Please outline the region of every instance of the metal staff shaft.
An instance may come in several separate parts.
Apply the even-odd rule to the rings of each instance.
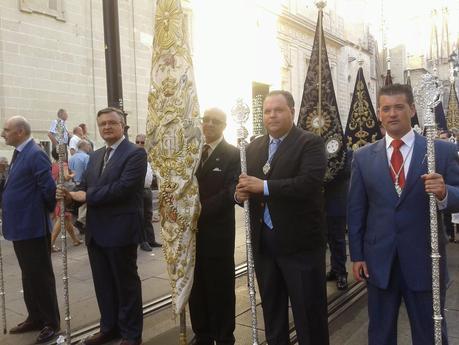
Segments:
[[[430,229],[431,231],[431,247],[432,269],[432,291],[433,309],[434,331],[435,345],[442,345],[442,334],[441,327],[442,321],[440,295],[440,257],[438,243],[438,232],[437,209],[437,204],[435,195],[429,192]],[[436,126],[430,123],[426,125],[427,137],[427,149],[428,169],[428,173],[435,173],[435,154],[434,139],[436,135]]]
[[[180,326],[179,341],[179,345],[187,345],[186,325],[186,313],[185,308],[180,314]]]
[[[249,204],[249,200],[244,201],[244,219],[245,227],[247,259],[248,279],[249,297],[251,310],[252,320],[252,337],[253,345],[258,345],[257,315],[256,310],[256,302],[255,281],[253,253],[252,247],[251,236],[250,213]],[[241,169],[241,173],[247,173],[246,151],[245,149],[246,143],[243,138],[239,142],[240,153]]]
[[[250,212],[249,205],[249,200],[244,201],[244,215],[245,225],[246,243],[247,263],[248,281],[249,299],[251,308],[252,324],[252,339],[253,345],[258,345],[258,332],[257,325],[256,302],[255,282],[254,265],[251,237]],[[246,148],[247,143],[246,140],[248,133],[243,124],[249,119],[250,110],[248,106],[243,103],[242,99],[238,99],[236,105],[232,108],[231,112],[234,119],[239,125],[238,132],[238,142],[240,151],[241,171],[243,174],[247,173]]]
[[[436,134],[436,125],[433,110],[440,100],[440,86],[437,78],[428,73],[422,76],[422,80],[420,88],[416,90],[416,102],[424,116],[427,140],[427,151],[428,173],[435,173],[435,152],[434,141]],[[432,299],[434,327],[434,345],[441,345],[442,341],[442,321],[440,295],[440,259],[438,237],[437,204],[434,193],[429,193],[429,207],[430,223],[431,245],[432,273]]]
[[[64,294],[65,320],[65,342],[67,345],[71,345],[71,334],[69,297],[68,276],[67,247],[67,233],[65,225],[65,199],[60,199],[60,225],[62,245],[62,259],[63,271],[62,275]],[[59,123],[58,153],[59,157],[58,163],[59,169],[59,184],[63,185],[65,181],[64,170],[64,163],[66,146],[64,143],[64,125],[61,119]]]
[[[0,292],[2,307],[1,305],[2,322],[3,330],[3,334],[7,334],[7,328],[6,309],[6,301],[5,286],[4,282],[3,265],[3,260],[1,246],[1,240],[0,243]]]

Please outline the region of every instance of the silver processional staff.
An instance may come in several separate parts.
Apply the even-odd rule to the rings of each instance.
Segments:
[[[249,200],[244,201],[244,219],[245,223],[246,245],[248,278],[249,292],[249,299],[251,308],[252,324],[252,341],[253,345],[258,345],[257,315],[256,312],[256,299],[255,284],[254,265],[251,238],[250,213],[249,206]],[[237,131],[238,141],[238,145],[240,150],[241,172],[247,174],[246,149],[248,132],[244,125],[247,121],[249,117],[250,111],[249,107],[243,103],[242,99],[238,99],[236,103],[231,110],[231,113],[234,120],[239,126]]]
[[[434,143],[437,131],[433,109],[440,103],[440,88],[438,80],[432,75],[427,73],[422,76],[422,80],[420,88],[415,91],[416,104],[420,107],[421,112],[424,116],[424,126],[426,130],[427,144],[427,151],[428,173],[435,173],[435,148]],[[440,257],[438,245],[438,234],[437,203],[434,193],[429,193],[430,226],[431,242],[432,274],[432,290],[433,312],[435,345],[442,345],[442,336],[441,327],[442,321],[440,295]]]

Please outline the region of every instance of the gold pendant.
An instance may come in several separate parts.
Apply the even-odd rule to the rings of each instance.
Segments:
[[[264,174],[267,175],[269,172],[271,167],[270,166],[269,162],[266,162],[262,169]]]

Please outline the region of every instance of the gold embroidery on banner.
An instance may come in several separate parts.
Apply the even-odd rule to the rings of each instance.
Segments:
[[[200,208],[197,180],[195,174],[200,157],[202,142],[202,134],[199,119],[199,106],[196,94],[190,53],[187,46],[183,12],[179,0],[158,0],[156,10],[151,77],[151,87],[148,99],[148,108],[147,131],[149,156],[153,169],[158,177],[161,233],[164,253],[171,285],[174,315],[178,315],[186,305],[193,281],[195,258],[195,239]]]
[[[349,129],[354,132],[355,130],[355,137],[358,138],[357,142],[352,143],[352,137],[348,137],[348,146],[352,147],[354,150],[376,140],[376,134],[371,135],[366,129],[371,129],[375,128],[377,124],[373,118],[369,107],[369,103],[366,97],[365,86],[362,80],[358,80],[356,88],[356,101],[353,106],[351,120],[350,118]]]

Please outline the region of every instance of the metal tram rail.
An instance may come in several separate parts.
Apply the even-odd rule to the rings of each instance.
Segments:
[[[350,285],[349,289],[345,291],[335,298],[328,302],[328,322],[330,323],[342,314],[362,297],[366,294],[366,288],[364,283],[358,283],[356,282]],[[144,318],[167,308],[171,306],[172,299],[170,294],[158,298],[143,305],[143,314]],[[99,327],[99,322],[95,323],[79,329],[73,330],[71,334],[71,344],[78,344],[84,339],[98,331]],[[242,263],[235,268],[235,277],[239,278],[247,274],[247,263]],[[297,342],[296,334],[294,326],[292,321],[290,331],[290,336],[291,344],[296,344]],[[46,344],[47,345],[57,345],[56,339],[53,341]],[[262,341],[259,345],[267,345],[266,341]]]

